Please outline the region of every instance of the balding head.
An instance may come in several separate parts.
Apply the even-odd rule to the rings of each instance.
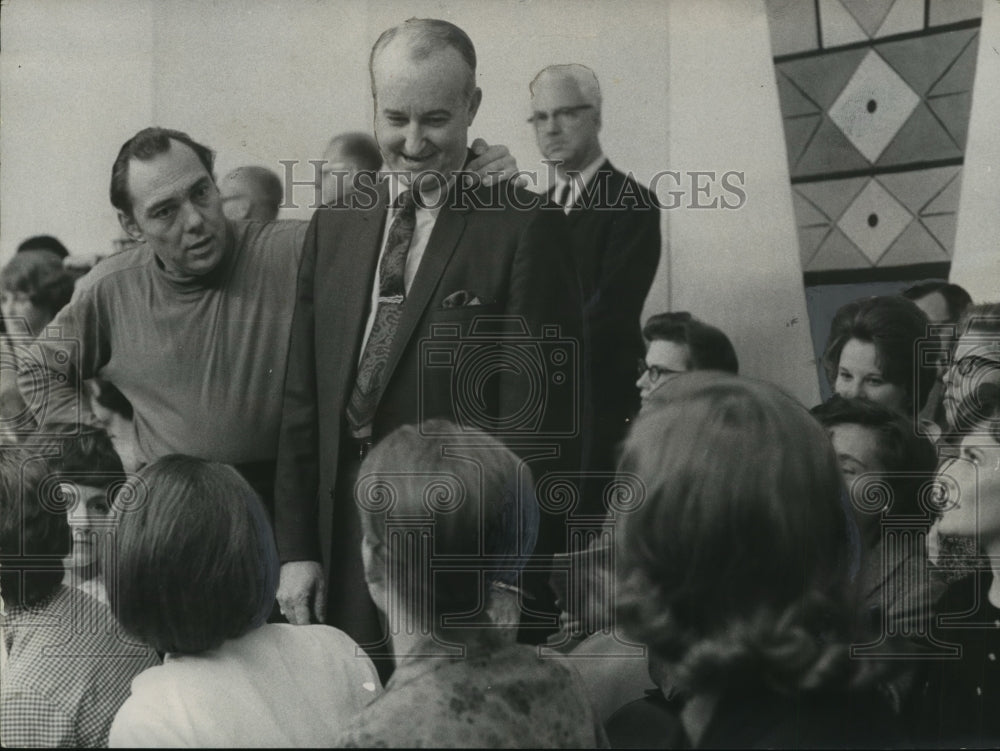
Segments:
[[[574,63],[553,65],[547,67],[540,71],[529,85],[529,90],[533,97],[539,84],[547,86],[561,85],[575,92],[582,102],[592,105],[598,113],[602,105],[602,98],[599,83],[593,70],[583,65]]]
[[[534,126],[538,146],[544,157],[555,163],[559,172],[583,170],[602,154],[598,136],[601,126],[601,95],[596,76],[592,70],[580,64],[550,65],[541,71],[530,84],[532,111],[530,121]]]
[[[228,218],[236,220],[242,219],[267,222],[276,219],[283,196],[283,186],[277,174],[263,167],[255,166],[246,166],[236,168],[225,176],[218,186],[222,196],[224,212]]]
[[[476,55],[474,46],[471,40],[463,30],[450,22],[436,19],[422,19],[412,18],[401,24],[384,31],[373,46],[369,62],[373,96],[377,96],[375,70],[382,53],[391,46],[401,45],[411,60],[424,60],[449,48],[457,52],[465,64],[465,72],[466,76],[464,89],[467,97],[471,97],[476,89]]]
[[[329,143],[323,156],[324,163],[322,173],[322,203],[329,205],[342,200],[356,189],[358,172],[378,172],[382,166],[382,157],[376,140],[370,135],[360,132],[350,132],[337,135]]]

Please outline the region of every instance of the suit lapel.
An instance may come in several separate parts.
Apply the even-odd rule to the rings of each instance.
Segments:
[[[420,320],[423,316],[434,292],[455,250],[464,230],[466,221],[464,211],[451,209],[447,203],[439,213],[413,283],[404,303],[397,329],[392,341],[382,382],[384,390],[391,378]]]
[[[323,294],[332,313],[322,319],[332,323],[326,331],[317,331],[317,336],[326,338],[331,352],[338,354],[331,366],[337,368],[336,381],[345,395],[344,405],[350,394],[351,380],[360,357],[362,335],[369,312],[373,283],[387,211],[387,192],[383,184],[379,186],[377,205],[371,210],[345,210],[345,221],[340,225],[334,225],[334,230],[341,230],[342,235],[333,237],[324,250],[330,254],[331,261],[328,270],[328,281],[317,295]]]

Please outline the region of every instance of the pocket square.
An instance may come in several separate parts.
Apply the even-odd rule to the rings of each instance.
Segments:
[[[478,297],[473,295],[466,290],[459,290],[447,296],[442,302],[442,308],[452,308],[479,305],[483,304]]]

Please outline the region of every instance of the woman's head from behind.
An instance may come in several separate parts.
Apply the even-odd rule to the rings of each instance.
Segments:
[[[824,369],[835,393],[845,398],[864,398],[900,411],[912,417],[922,408],[936,379],[932,366],[922,367],[917,360],[916,343],[927,335],[928,318],[912,301],[896,296],[881,296],[855,301],[841,307],[834,318],[823,358]]]
[[[264,623],[272,608],[277,585],[278,561],[274,540],[263,505],[246,481],[230,466],[174,454],[144,467],[117,496],[115,506],[120,516],[115,574],[118,586],[110,588],[111,601],[124,628],[161,652],[197,653],[219,646],[224,640],[236,638]]]
[[[533,550],[538,533],[539,509],[532,491],[531,474],[508,448],[486,433],[466,431],[444,420],[430,420],[419,426],[402,426],[376,445],[363,464],[355,495],[361,518],[366,575],[374,600],[392,623],[401,616],[420,619],[425,612],[434,618],[433,628],[440,632],[442,614],[473,613],[484,600],[480,586],[489,588],[489,600],[504,596]],[[454,571],[445,570],[439,562],[449,559],[464,563]],[[412,541],[426,537],[429,541],[424,555]],[[393,578],[393,572],[406,571],[406,575]]]
[[[680,685],[694,691],[717,688],[743,678],[791,688],[822,684],[832,669],[847,670],[839,658],[831,661],[821,640],[843,635],[847,627],[848,578],[857,550],[835,456],[823,429],[800,404],[771,385],[723,374],[701,374],[676,378],[669,393],[637,420],[625,443],[621,469],[634,473],[646,484],[646,498],[634,511],[618,517],[618,621],[671,667]]]

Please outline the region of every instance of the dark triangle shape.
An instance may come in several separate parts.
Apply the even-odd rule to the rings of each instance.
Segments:
[[[932,87],[928,93],[928,99],[941,95],[967,91],[971,91],[973,85],[976,66],[979,38],[977,33],[975,38],[971,41],[958,58],[944,74]]]
[[[936,160],[960,157],[963,152],[954,142],[952,137],[929,109],[925,103],[921,102],[876,162],[877,166],[907,163],[920,160]]]
[[[869,37],[873,36],[881,26],[896,0],[841,0],[841,4],[846,8],[864,30]]]
[[[867,168],[871,164],[850,142],[836,124],[825,116],[811,143],[792,170],[792,177]]]
[[[811,99],[825,109],[829,109],[848,82],[862,59],[869,52],[868,48],[848,50],[782,63],[776,66],[778,72],[786,75]]]
[[[970,117],[972,92],[966,92],[928,101],[928,105],[942,122],[945,128],[964,152]]]
[[[802,155],[821,119],[821,115],[817,115],[784,120],[785,133],[790,169],[794,170],[795,165]]]
[[[778,71],[776,76],[778,87],[780,106],[783,117],[795,116],[821,113],[821,108],[801,92],[789,78]]]
[[[924,96],[946,71],[972,37],[979,32],[976,28],[955,31],[876,45],[876,50],[885,60],[913,89],[919,95]]]

